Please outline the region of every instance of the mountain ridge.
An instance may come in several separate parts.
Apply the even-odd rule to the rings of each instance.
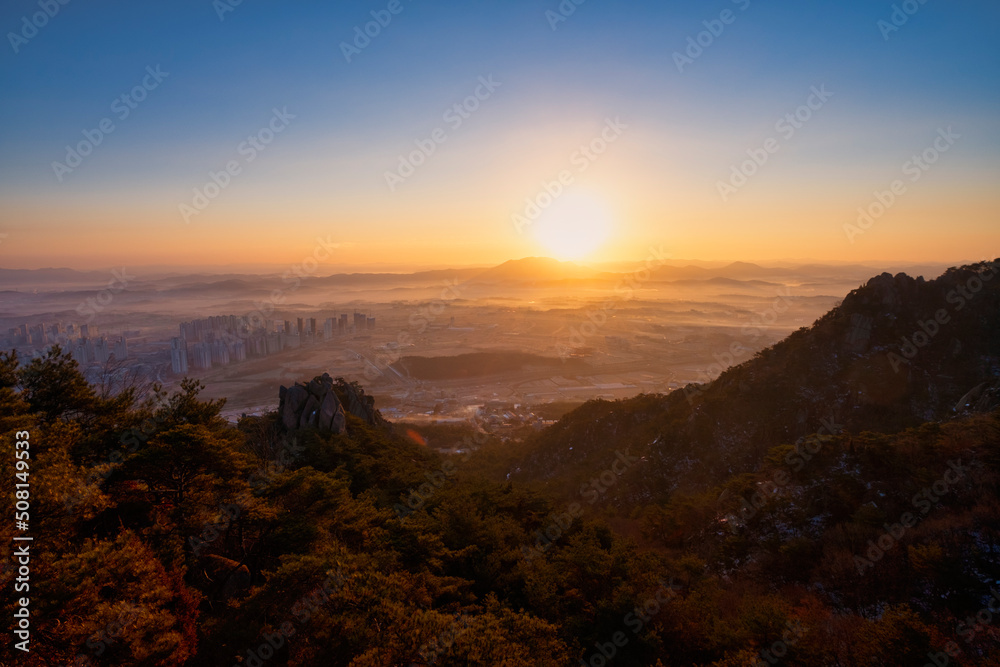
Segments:
[[[929,421],[951,418],[955,404],[975,386],[995,381],[1000,372],[1000,260],[950,269],[934,281],[885,273],[872,277],[814,324],[726,369],[710,383],[692,384],[666,395],[644,395],[615,402],[591,400],[527,443],[517,456],[525,458],[521,472],[512,471],[512,477],[563,487],[572,495],[573,483],[617,447],[631,446],[634,453],[648,456],[647,478],[618,488],[623,503],[668,496],[670,491],[681,487],[702,488],[724,473],[756,471],[770,447],[814,434],[826,423],[848,432],[875,431],[891,433]],[[740,350],[729,348],[715,354],[720,361],[739,359]],[[701,471],[690,470],[692,458],[699,459]],[[943,309],[943,324],[932,325]],[[670,480],[657,490],[657,480]]]

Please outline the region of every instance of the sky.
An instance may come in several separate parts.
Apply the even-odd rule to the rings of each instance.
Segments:
[[[877,0],[715,0],[710,2],[573,0],[370,1],[176,0],[169,3],[65,0],[7,0],[0,16],[0,268],[40,268],[281,266],[320,256],[331,271],[492,264],[538,254],[586,262],[643,260],[651,252],[702,260],[967,261],[1000,255],[1000,6],[995,0],[882,2]]]

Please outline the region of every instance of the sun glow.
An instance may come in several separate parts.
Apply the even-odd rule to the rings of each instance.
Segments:
[[[606,203],[599,198],[584,192],[565,193],[553,202],[541,215],[535,225],[535,238],[546,250],[549,255],[559,260],[577,260],[587,257],[599,249],[611,234],[613,226],[612,216]]]

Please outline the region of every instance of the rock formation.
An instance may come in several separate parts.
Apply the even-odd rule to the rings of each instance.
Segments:
[[[343,398],[348,412],[373,426],[380,426],[386,424],[380,413],[374,406],[375,401],[374,397],[366,395],[363,389],[356,383],[349,383],[338,377],[336,388]]]
[[[282,386],[279,390],[279,406],[278,411],[281,422],[286,430],[292,430],[310,427],[339,434],[346,430],[346,417],[343,407],[334,390],[334,380],[325,372],[323,375],[315,378],[306,385],[296,384],[289,388]]]
[[[884,310],[894,312],[898,310],[905,304],[914,304],[919,302],[925,282],[923,277],[914,278],[902,273],[895,275],[885,272],[870,279],[863,288],[851,292],[844,300],[844,304],[847,309],[854,309],[860,306],[876,306]]]
[[[280,420],[285,429],[290,431],[310,427],[339,434],[346,430],[346,411],[373,426],[380,426],[386,423],[374,405],[374,398],[365,394],[364,390],[356,383],[349,383],[339,377],[335,382],[327,372],[304,384],[296,383],[291,387],[280,387],[278,412]]]
[[[1000,407],[1000,379],[995,379],[990,382],[984,382],[975,387],[962,397],[954,408],[955,413],[969,413],[973,412],[988,413]]]

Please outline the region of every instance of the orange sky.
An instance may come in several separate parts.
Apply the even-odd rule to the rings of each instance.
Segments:
[[[243,11],[221,25],[212,12],[188,15],[188,6],[149,6],[127,14],[96,6],[88,24],[55,20],[20,52],[0,55],[4,100],[0,118],[0,268],[40,268],[287,266],[313,254],[318,239],[337,247],[324,270],[483,265],[539,254],[589,262],[641,260],[653,245],[678,258],[759,261],[793,258],[846,262],[956,261],[1000,255],[1000,86],[995,85],[1000,52],[996,3],[964,8],[928,3],[905,29],[887,38],[875,28],[886,7],[848,1],[797,11],[790,5],[736,2],[734,23],[691,63],[678,68],[676,54],[709,18],[701,5],[641,3],[628,12],[594,3],[554,29],[534,2],[513,1],[475,8],[429,3],[348,62],[335,46],[357,18],[354,5],[269,6]],[[881,213],[858,230],[859,207]],[[143,97],[123,114],[123,93]],[[75,149],[86,154],[69,170]]]

